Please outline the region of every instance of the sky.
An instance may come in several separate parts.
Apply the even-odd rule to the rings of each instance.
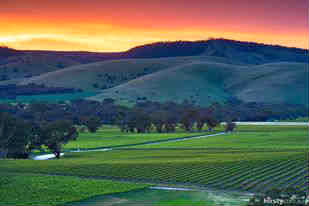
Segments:
[[[206,40],[210,38],[224,38],[245,41],[252,41],[261,43],[281,45],[292,47],[308,48],[308,27],[308,0],[0,0],[0,44],[17,49],[30,50],[92,51],[108,52],[123,51],[139,45],[160,41],[191,40]]]

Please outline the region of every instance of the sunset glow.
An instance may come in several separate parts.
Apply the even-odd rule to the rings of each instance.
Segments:
[[[163,1],[155,0],[151,1],[137,0],[116,0],[112,1],[96,0],[67,0],[63,1],[53,0],[0,0],[0,45],[6,45],[17,49],[34,50],[67,50],[106,51],[123,51],[138,45],[159,41],[190,40],[203,40],[213,37],[283,45],[293,47],[308,48],[308,8],[306,0],[287,0],[283,1],[277,0],[262,0],[258,1],[238,0],[229,1],[223,0],[210,1],[204,0],[193,0],[189,2],[182,0],[171,0]]]

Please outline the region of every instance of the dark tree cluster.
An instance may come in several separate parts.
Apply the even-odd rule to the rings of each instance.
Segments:
[[[96,132],[99,127],[104,124],[116,125],[120,127],[121,131],[126,132],[146,133],[155,130],[159,133],[165,132],[168,133],[175,132],[177,125],[189,132],[202,131],[206,124],[209,131],[213,130],[219,123],[226,122],[225,127],[225,132],[232,132],[235,128],[235,121],[262,121],[276,119],[285,119],[308,115],[308,108],[297,105],[286,105],[247,103],[233,101],[223,104],[214,103],[206,107],[197,106],[187,100],[182,103],[168,102],[163,103],[147,101],[138,102],[134,107],[127,107],[115,104],[114,99],[106,99],[102,102],[86,100],[75,100],[68,103],[48,103],[38,102],[27,104],[18,103],[16,104],[0,104],[0,156],[16,158],[27,157],[31,151],[44,145],[59,157],[62,145],[77,138],[77,134],[76,125],[80,128],[87,128],[89,132]]]
[[[163,57],[184,56],[193,56],[201,54],[205,49],[207,45],[206,41],[193,42],[185,41],[177,41],[175,42],[161,42],[140,46],[136,47],[126,52],[126,56],[133,58],[154,58]]]
[[[33,149],[41,149],[43,145],[55,154],[56,158],[60,158],[60,154],[62,145],[67,143],[71,140],[76,140],[78,134],[76,129],[71,121],[65,120],[59,120],[48,122],[37,122],[23,119],[4,112],[0,112],[0,158],[27,158]]]
[[[188,132],[193,132],[195,128],[196,130],[201,131],[206,124],[209,130],[211,130],[219,124],[219,120],[215,119],[214,111],[212,107],[202,108],[194,105],[185,101],[185,102],[179,104],[172,102],[161,103],[155,102],[145,101],[147,102],[141,102],[136,104],[132,109],[119,113],[117,119],[116,124],[120,127],[123,132],[134,132],[143,133],[151,131],[151,129],[155,129],[159,133],[165,132],[169,133],[175,131],[178,124]]]

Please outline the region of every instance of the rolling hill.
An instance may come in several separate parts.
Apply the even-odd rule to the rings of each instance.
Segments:
[[[215,102],[223,102],[232,98],[236,98],[245,102],[276,103],[297,104],[308,105],[308,79],[309,74],[307,65],[303,63],[281,63],[267,64],[256,66],[244,66],[216,63],[203,62],[202,61],[178,66],[166,70],[141,77],[113,88],[102,91],[102,93],[89,99],[98,100],[102,100],[105,98],[113,98],[121,102],[126,101],[134,104],[137,100],[144,99],[159,101],[174,101],[181,102],[186,99],[193,101],[201,105],[206,105]]]
[[[46,73],[36,77],[25,79],[19,84],[30,84],[28,83],[44,84],[47,86],[51,86],[75,88],[81,88],[79,89],[94,91],[111,88],[146,75],[177,66],[194,62],[195,61],[223,62],[229,64],[233,64],[232,61],[224,58],[201,56],[194,56],[192,57],[179,57],[161,58],[139,59],[133,59],[113,60],[93,63],[91,64],[80,65],[69,67],[59,71]]]
[[[308,50],[295,48],[291,48],[275,45],[268,45],[251,42],[245,42],[223,39],[212,39],[205,41],[200,41],[190,42],[186,41],[166,42],[160,42],[141,46],[133,48],[125,53],[124,56],[135,58],[154,58],[165,57],[188,56],[201,56],[199,55],[221,57],[229,59],[233,59],[234,62],[250,64],[262,64],[274,62],[288,61],[289,62],[308,62]]]
[[[112,59],[120,59],[123,53],[105,53],[83,52],[69,52],[47,51],[20,51],[12,49],[5,47],[0,47],[0,85],[4,85],[13,83],[17,83],[23,80],[24,78],[28,78],[49,72],[60,70],[67,67],[75,65],[84,64]]]
[[[137,47],[122,53],[116,53],[58,52],[42,52],[34,51],[18,56],[11,56],[6,59],[13,59],[8,65],[13,65],[22,62],[20,68],[26,67],[26,62],[33,65],[26,71],[32,71],[33,77],[23,77],[24,73],[11,74],[13,78],[9,81],[2,81],[2,83],[15,83],[21,85],[25,85],[33,83],[53,87],[61,87],[81,89],[87,91],[99,93],[89,99],[101,101],[105,98],[115,98],[118,102],[133,103],[139,100],[174,101],[192,100],[201,105],[206,105],[212,102],[221,102],[236,98],[246,102],[264,102],[308,105],[308,50],[252,43],[221,39],[212,39],[214,40],[191,42],[161,42]],[[88,61],[99,61],[92,63],[84,64]],[[25,56],[30,56],[28,60]]]
[[[69,66],[76,65],[80,63],[60,56],[58,57],[47,55],[37,54],[39,55],[21,54],[23,55],[12,56],[6,59],[6,62],[0,65],[0,80],[4,81],[7,80],[17,79],[30,77],[39,75],[48,72],[59,70]]]

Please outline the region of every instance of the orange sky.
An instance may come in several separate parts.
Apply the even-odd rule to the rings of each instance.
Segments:
[[[252,41],[296,47],[308,48],[308,6],[307,0],[192,0],[107,0],[0,0],[0,43],[17,49],[62,50],[109,51],[123,51],[135,46],[156,41],[191,40],[203,40],[212,37],[216,38],[220,37],[239,40]]]

